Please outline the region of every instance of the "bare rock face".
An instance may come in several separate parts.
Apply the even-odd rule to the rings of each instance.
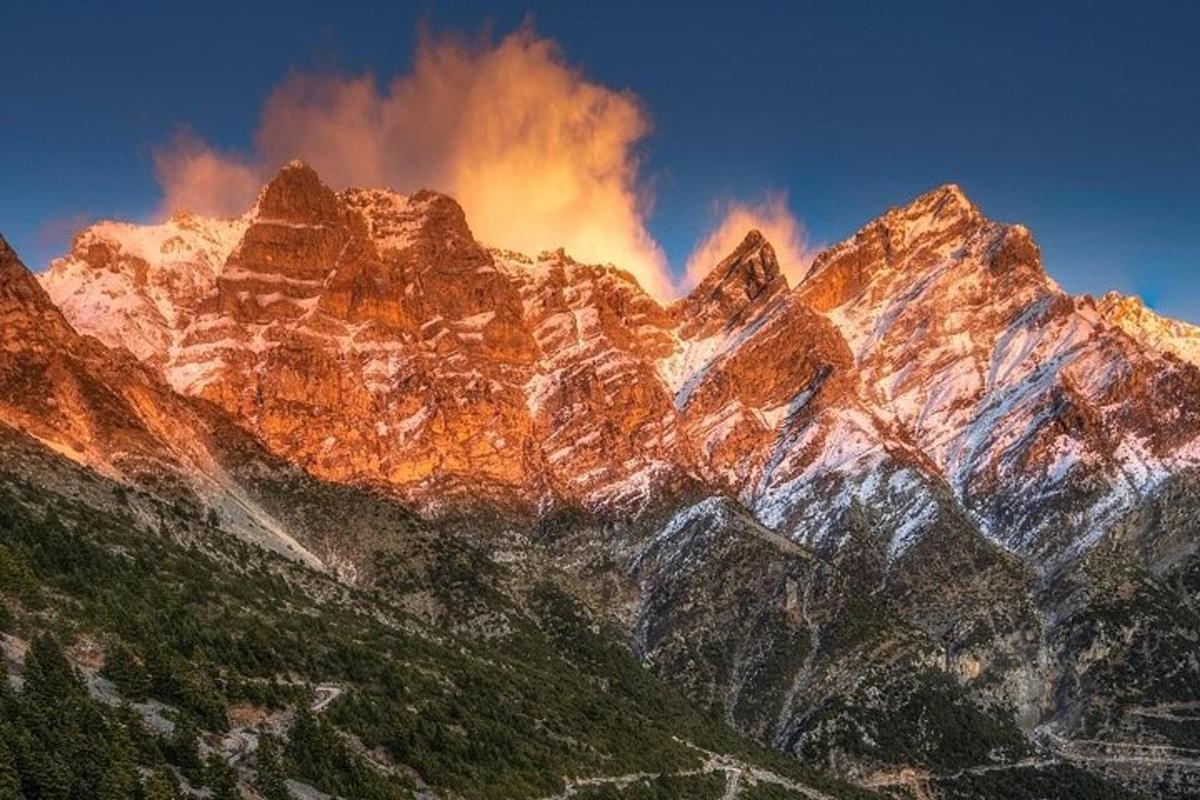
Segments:
[[[296,162],[284,168],[263,190],[240,242],[229,257],[217,280],[217,293],[201,310],[248,325],[298,319],[318,298],[328,275],[356,258],[364,257],[365,230],[360,219],[351,215],[341,206],[336,195],[321,183],[313,169]]]
[[[72,333],[70,327],[63,316],[5,240],[0,236],[0,319],[3,323],[0,333],[6,354],[24,350],[45,352]]]
[[[1191,367],[1168,360],[1158,348],[1134,346],[1101,318],[1089,298],[1071,298],[1044,274],[1036,245],[1026,228],[989,222],[954,186],[946,186],[890,212],[818,258],[796,292],[834,321],[850,345],[867,402],[903,437],[929,458],[933,467],[994,537],[1009,547],[1047,557],[1062,553],[1066,543],[1100,535],[1138,494],[1196,457],[1196,432],[1188,409],[1167,398],[1195,380]],[[1182,432],[1174,447],[1162,449],[1146,421],[1157,415],[1180,418]]]
[[[460,208],[451,199],[426,191],[408,198],[389,193],[352,191],[341,197],[323,185],[310,168],[298,164],[287,167],[264,191],[243,240],[226,265],[216,297],[186,336],[179,370],[200,369],[208,377],[194,392],[228,409],[277,452],[332,480],[388,484],[415,501],[533,503],[541,493],[523,392],[533,357],[533,340],[523,327],[521,297],[472,237]]]
[[[553,497],[591,507],[635,507],[648,498],[675,491],[695,467],[695,457],[687,440],[680,434],[676,409],[655,368],[655,358],[668,354],[674,347],[669,315],[627,274],[611,268],[579,264],[561,252],[543,254],[536,261],[511,254],[499,254],[507,274],[520,286],[528,329],[532,332],[539,354],[526,388],[527,403]]]
[[[174,394],[153,369],[143,365],[127,352],[112,352],[96,340],[78,335],[6,242],[0,237],[0,417],[2,423],[25,432],[101,472],[136,482],[155,482],[159,479],[212,472],[213,461],[206,445],[204,427],[184,399]]]
[[[700,374],[688,391],[682,408],[688,433],[706,454],[706,464],[715,474],[724,478],[730,491],[737,493],[752,479],[761,480],[777,441],[788,425],[794,425],[818,407],[833,405],[846,399],[847,392],[853,392],[852,360],[841,336],[824,317],[793,297],[752,331],[745,340]]]
[[[1191,331],[1112,299],[1072,298],[1048,279],[1028,230],[990,221],[952,184],[888,212],[818,258],[800,285],[789,291],[770,244],[755,230],[685,298],[663,308],[620,269],[579,264],[562,252],[533,257],[489,250],[475,240],[460,206],[429,190],[408,196],[381,189],[332,190],[298,161],[285,167],[237,221],[176,220],[147,229],[103,223],[81,234],[70,256],[55,263],[44,282],[74,324],[158,367],[177,390],[213,401],[277,453],[332,481],[383,485],[426,510],[479,502],[529,510],[554,503],[614,513],[647,508],[694,484],[731,496],[788,537],[820,544],[849,503],[879,509],[892,557],[899,557],[937,515],[934,494],[948,492],[1003,546],[1043,558],[1057,557],[1091,541],[1140,494],[1200,458],[1196,368],[1187,359]]]
[[[893,271],[901,259],[916,268],[932,266],[966,240],[986,221],[956,185],[946,185],[921,196],[907,206],[894,209],[866,226],[852,238],[819,255],[802,282],[806,298],[817,310],[826,311],[838,307],[867,289],[877,276]]]
[[[777,294],[787,291],[787,282],[780,269],[774,250],[759,231],[751,230],[735,251],[713,268],[709,275],[677,306],[681,320],[679,335],[685,339],[700,339],[709,337],[726,327],[734,327],[749,319]]]
[[[1200,366],[1200,327],[1161,316],[1149,308],[1137,297],[1127,297],[1111,291],[1096,302],[1096,310],[1106,322],[1120,329],[1144,346],[1174,355],[1185,362]]]

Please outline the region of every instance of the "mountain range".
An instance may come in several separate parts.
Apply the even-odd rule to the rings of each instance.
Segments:
[[[530,612],[533,587],[551,581],[651,673],[725,728],[866,791],[894,797],[1191,796],[1200,791],[1199,642],[1200,638],[1200,328],[1161,317],[1134,298],[1071,296],[1050,279],[1028,229],[987,219],[958,186],[944,185],[884,214],[816,258],[796,286],[789,286],[770,242],[754,229],[683,298],[662,304],[618,266],[580,264],[560,249],[527,256],[477,242],[458,203],[439,192],[328,188],[312,168],[295,161],[282,168],[240,218],[216,219],[180,213],[157,225],[98,222],[77,234],[70,250],[36,278],[0,243],[0,412],[9,481],[49,492],[22,505],[50,509],[69,502],[112,512],[89,480],[136,492],[132,517],[177,544],[198,536],[249,543],[345,590],[390,598],[434,630],[490,639]],[[481,596],[505,597],[503,614],[477,598],[435,602],[446,574],[428,554],[453,541]],[[756,780],[741,761],[722,796],[787,797],[801,779]],[[388,768],[407,765],[434,796],[485,796],[438,778],[389,750]],[[164,522],[163,505],[190,508],[208,527]]]

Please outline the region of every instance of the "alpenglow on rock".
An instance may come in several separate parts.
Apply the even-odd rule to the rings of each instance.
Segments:
[[[457,202],[429,190],[403,195],[384,189],[330,190],[310,167],[293,161],[267,185],[254,206],[234,221],[179,217],[153,227],[100,223],[79,234],[70,253],[53,264],[41,281],[72,325],[108,344],[124,346],[181,392],[215,402],[276,453],[327,479],[384,487],[429,512],[475,503],[534,513],[560,504],[615,515],[669,506],[683,494],[727,495],[785,537],[831,549],[833,524],[852,506],[875,510],[893,557],[912,545],[945,512],[962,513],[1009,550],[1051,561],[1080,551],[1162,480],[1200,461],[1200,375],[1191,359],[1195,328],[1129,311],[1125,302],[1068,296],[1047,276],[1029,230],[988,220],[955,185],[941,187],[885,214],[818,257],[800,285],[788,288],[770,244],[755,230],[686,297],[662,307],[618,267],[581,265],[560,251],[529,255],[493,250],[476,241]]]

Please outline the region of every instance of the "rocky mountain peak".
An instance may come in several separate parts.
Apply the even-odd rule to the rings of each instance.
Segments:
[[[780,269],[774,249],[759,230],[750,230],[732,253],[716,265],[682,302],[682,325],[680,333],[683,338],[705,338],[725,327],[735,325],[751,317],[777,294],[787,290],[787,282]]]
[[[0,351],[26,348],[50,341],[70,333],[70,328],[60,312],[5,239],[0,235]]]
[[[927,216],[943,219],[958,218],[978,218],[982,215],[978,208],[967,196],[958,184],[948,183],[939,186],[923,194],[899,209],[900,216],[909,219],[917,219]]]
[[[1148,310],[1141,298],[1135,295],[1124,295],[1116,291],[1108,291],[1096,302],[1097,310],[1104,316],[1114,321],[1118,320],[1127,316],[1143,316]]]
[[[1161,316],[1149,307],[1137,296],[1129,296],[1113,291],[1107,293],[1096,302],[1096,312],[1109,324],[1123,331],[1135,340],[1162,352],[1169,353],[1187,362],[1200,366],[1200,327]]]
[[[0,269],[9,269],[11,263],[18,260],[15,252],[4,237],[0,234]]]
[[[420,272],[430,267],[454,271],[456,266],[469,266],[472,271],[491,259],[475,239],[460,205],[452,197],[423,188],[408,196],[388,189],[351,188],[339,195],[347,206],[360,214],[366,225],[370,238],[380,255],[386,259],[398,258]]]
[[[329,222],[338,218],[340,207],[336,193],[323,183],[315,170],[299,160],[293,160],[283,167],[264,188],[259,199],[257,208],[259,217],[303,224],[317,224]]]
[[[483,248],[476,240],[468,224],[465,213],[457,201],[447,195],[427,189],[421,189],[410,197],[410,206],[420,219],[421,240],[440,255],[444,250],[457,251],[460,256],[469,256],[473,260],[488,260]]]
[[[893,208],[864,229],[880,236],[889,255],[902,256],[922,250],[945,254],[962,245],[983,227],[990,224],[977,207],[956,184],[945,184],[923,194],[904,206]]]
[[[1016,278],[1030,273],[1038,283],[1048,283],[1040,267],[1040,255],[1028,231],[1021,226],[997,224],[986,218],[956,184],[946,184],[923,194],[904,206],[894,207],[859,230],[856,235],[819,255],[798,287],[808,302],[822,312],[839,307],[874,286],[871,295],[907,291],[913,281],[954,262],[967,270],[986,263],[997,275],[1011,272]]]

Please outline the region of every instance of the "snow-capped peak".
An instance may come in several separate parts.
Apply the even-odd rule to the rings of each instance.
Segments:
[[[1152,310],[1137,296],[1126,296],[1111,290],[1096,302],[1097,310],[1106,321],[1118,327],[1136,340],[1162,352],[1169,353],[1192,364],[1200,366],[1200,327],[1161,316]]]
[[[126,347],[141,359],[161,363],[173,338],[172,331],[186,323],[195,304],[212,293],[218,276],[248,227],[247,218],[219,219],[178,212],[160,224],[144,225],[110,221],[97,222],[76,235],[70,253],[54,261],[39,278],[49,295],[80,331],[96,336],[108,346]]]

